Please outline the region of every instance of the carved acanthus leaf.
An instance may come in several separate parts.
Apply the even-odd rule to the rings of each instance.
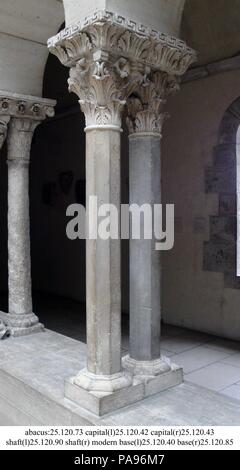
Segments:
[[[116,49],[117,43],[118,38],[122,31],[115,25],[108,23],[96,23],[88,27],[87,32],[90,38],[91,38],[91,42],[93,49],[100,50],[104,49],[108,51]]]
[[[118,101],[118,100],[110,102],[107,106],[100,106],[96,107],[92,102],[84,100],[79,101],[81,108],[85,115],[86,119],[86,127],[97,126],[112,126],[121,127],[121,116],[125,102]]]
[[[112,57],[105,53],[99,54],[94,55],[90,61],[84,58],[77,62],[76,66],[70,69],[70,76],[68,82],[70,91],[75,93],[79,97],[82,110],[84,111],[86,117],[87,125],[118,125],[121,121],[121,115],[117,116],[117,113],[121,113],[124,105],[128,97],[132,94],[135,89],[143,80],[144,72],[132,65],[125,59],[119,59],[118,63],[112,60]]]
[[[133,33],[129,31],[125,31],[125,33],[118,39],[117,47],[121,54],[125,53],[128,56],[133,57],[137,60],[141,60],[146,61],[149,55],[152,45],[151,39],[145,38],[143,39],[142,37]]]
[[[193,54],[189,51],[183,51],[167,45],[160,42],[153,47],[149,56],[149,62],[156,64],[159,69],[166,72],[170,74],[183,75],[194,60],[193,59]]]
[[[67,65],[69,61],[69,57],[65,49],[62,45],[57,45],[53,47],[50,46],[49,48],[49,52],[56,56],[63,65]]]
[[[80,59],[85,56],[89,55],[92,48],[92,44],[87,34],[85,33],[81,33],[78,35],[74,36],[68,40],[64,42],[66,53],[70,61],[75,61]]]
[[[155,72],[149,78],[147,82],[136,89],[135,94],[128,99],[127,104],[128,112],[127,123],[130,134],[142,132],[147,132],[161,134],[162,127],[165,120],[168,116],[167,114],[163,112],[163,107],[167,96],[178,88],[175,77],[169,76],[167,73]]]
[[[150,30],[141,25],[136,28],[132,22],[110,12],[98,12],[82,24],[78,24],[65,30],[49,41],[49,49],[66,65],[70,67],[69,90],[77,94],[86,116],[86,120],[93,125],[98,122],[110,124],[117,121],[115,112],[121,112],[123,104],[132,94],[137,95],[141,101],[143,106],[141,121],[148,123],[147,127],[159,128],[161,121],[157,115],[156,106],[160,108],[167,96],[177,88],[176,76],[183,74],[196,57],[194,51],[188,48],[185,43],[165,34]],[[155,116],[151,120],[149,114],[150,110]],[[120,115],[117,120],[120,123]]]
[[[120,56],[133,62],[141,63],[144,66],[148,66],[155,70],[161,70],[173,75],[180,75],[184,74],[190,64],[196,60],[196,54],[192,49],[188,48],[184,42],[165,34],[154,31],[150,31],[142,26],[135,30],[134,25],[131,21],[120,21],[120,16],[118,20],[110,14],[100,15],[96,15],[90,20],[80,25],[75,25],[60,33],[55,37],[50,39],[48,43],[49,50],[58,57],[64,65],[73,66],[81,57],[89,55],[89,50],[93,53],[100,50],[108,53],[115,57],[115,63]]]

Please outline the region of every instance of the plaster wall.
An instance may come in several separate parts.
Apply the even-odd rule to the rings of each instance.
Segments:
[[[219,196],[213,192],[206,192],[206,169],[214,166],[214,154],[215,148],[219,143],[219,128],[225,112],[232,102],[238,98],[240,93],[239,85],[240,71],[225,73],[185,84],[181,87],[181,92],[169,100],[168,107],[171,117],[165,125],[163,143],[163,191],[165,203],[175,203],[175,246],[173,250],[163,254],[163,284],[162,288],[163,302],[163,319],[168,323],[203,331],[230,338],[240,339],[240,316],[239,312],[240,298],[239,283],[232,288],[226,287],[223,273],[219,272],[209,271],[204,268],[204,243],[210,240],[210,217],[219,215]],[[235,271],[235,259],[229,269]],[[226,160],[226,169],[229,164]]]
[[[48,54],[46,44],[49,37],[56,34],[64,20],[64,12],[62,3],[58,0],[1,0],[0,7],[0,62],[1,66],[0,71],[0,88],[1,90],[31,95],[42,96],[42,83],[44,70]]]
[[[52,35],[56,34],[64,20],[64,10],[61,0],[1,0],[0,7],[0,32],[15,36],[19,38],[27,39],[33,41],[39,42],[45,45],[48,38]]]
[[[0,64],[4,64],[4,66],[0,67],[0,90],[7,91],[29,95],[42,96],[42,83],[45,64],[48,56],[48,52],[46,47],[39,43],[29,41],[0,33]]]

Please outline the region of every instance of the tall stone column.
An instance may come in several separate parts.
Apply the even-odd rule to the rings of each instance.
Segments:
[[[100,235],[96,232],[96,239],[91,239],[92,234],[88,233],[86,245],[87,270],[86,274],[87,294],[87,368],[74,379],[74,384],[90,391],[105,392],[111,392],[131,385],[131,377],[121,372],[121,328],[120,239],[101,239]],[[109,71],[107,63],[98,62],[89,69],[89,73],[85,76],[82,70],[78,65],[71,69],[69,84],[70,90],[74,91],[80,99],[80,104],[86,119],[86,176],[87,226],[91,220],[92,215],[90,211],[91,198],[96,197],[98,208],[104,204],[113,204],[120,214],[120,149],[121,115],[124,103],[117,95],[117,87],[120,83],[116,74]],[[111,89],[112,95],[107,91]],[[98,227],[94,227],[97,232]]]
[[[182,42],[153,31],[133,21],[108,11],[101,11],[61,32],[48,42],[49,49],[66,66],[70,68],[69,89],[78,95],[81,108],[86,118],[86,144],[87,211],[90,215],[90,196],[98,197],[98,205],[111,204],[120,214],[120,149],[121,115],[127,99],[134,94],[139,85],[147,85],[152,67],[156,70],[163,68],[173,75],[183,73],[192,61],[194,53]],[[104,240],[98,235],[97,240],[87,239],[87,368],[65,383],[65,396],[96,414],[102,414],[145,397],[145,385],[143,381],[135,380],[133,372],[121,368],[121,322],[120,245],[120,238]]]
[[[9,297],[9,312],[6,317],[9,324],[14,335],[30,333],[34,331],[40,331],[44,328],[39,322],[38,317],[33,313],[32,306],[31,271],[30,242],[29,198],[29,175],[30,153],[32,139],[35,129],[39,123],[26,118],[14,118],[11,120],[8,138],[8,247],[8,263]]]
[[[88,62],[78,61],[76,65],[70,69],[69,89],[77,94],[81,108],[85,115],[86,123],[86,176],[87,222],[86,260],[87,310],[87,367],[75,377],[66,383],[65,394],[69,399],[74,399],[101,414],[107,405],[114,408],[136,400],[139,392],[139,386],[133,386],[131,374],[122,370],[121,359],[121,268],[120,213],[120,145],[122,112],[128,95],[137,82],[143,77],[137,72],[121,75],[120,65],[113,62],[109,54],[101,51],[97,51]],[[114,228],[117,232],[116,238],[102,238],[96,226],[89,228],[92,224],[91,201],[94,197],[97,203],[97,210],[104,205],[111,206],[117,215],[118,228]],[[92,229],[97,232],[93,237]]]
[[[156,250],[156,241],[154,237],[145,240],[143,231],[140,239],[135,239],[131,235],[130,244],[130,354],[123,358],[124,367],[135,376],[145,377],[146,379],[170,372],[171,368],[170,362],[161,357],[160,346],[161,306],[161,252]],[[135,92],[135,96],[128,100],[128,121],[129,132],[130,204],[136,204],[141,207],[145,204],[149,204],[153,212],[154,204],[161,204],[161,148],[162,126],[166,116],[162,109],[167,96],[177,90],[178,86],[174,77],[169,77],[167,73],[155,72],[150,75],[148,83],[143,87],[139,87]],[[183,379],[179,370],[173,381],[173,385]]]
[[[8,252],[8,276],[9,298],[9,308],[8,313],[1,312],[0,316],[4,323],[8,328],[12,336],[19,336],[42,331],[44,326],[40,324],[37,316],[33,313],[32,302],[31,269],[30,242],[29,197],[29,175],[30,153],[33,135],[36,128],[43,119],[54,114],[53,107],[55,103],[54,101],[16,95],[8,95],[4,94],[0,102],[0,109],[7,111],[11,118],[9,126],[8,139]]]
[[[8,123],[10,119],[10,117],[2,115],[1,117],[0,115],[0,152],[6,139],[8,127]],[[1,339],[5,338],[8,333],[8,330],[6,325],[0,318],[0,339]]]

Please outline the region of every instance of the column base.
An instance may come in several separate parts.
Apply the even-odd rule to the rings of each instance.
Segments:
[[[65,383],[65,397],[76,403],[83,408],[99,416],[109,413],[118,409],[134,403],[144,398],[144,385],[138,381],[133,384],[132,376],[128,372],[123,372],[110,376],[99,376],[89,373],[85,368],[78,376],[68,380]]]
[[[153,377],[167,372],[171,370],[171,366],[169,361],[165,358],[161,358],[156,360],[148,361],[138,361],[134,359],[127,355],[122,360],[123,368],[131,374],[135,376],[146,377],[150,376]]]
[[[134,383],[136,381],[144,384],[144,393],[145,397],[153,395],[183,383],[183,369],[175,364],[171,363],[168,358],[162,357],[158,360],[150,361],[137,361],[133,359],[129,356],[126,356],[122,359],[123,369],[132,374]]]
[[[6,313],[0,312],[0,320],[2,320],[6,326],[11,336],[16,337],[23,336],[44,331],[44,327],[39,321],[38,317],[34,313],[24,314],[16,314]]]

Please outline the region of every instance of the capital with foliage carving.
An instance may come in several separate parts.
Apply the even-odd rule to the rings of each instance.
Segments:
[[[67,28],[48,41],[49,50],[58,57],[61,62],[70,69],[69,90],[77,94],[82,109],[86,117],[87,127],[106,126],[121,127],[121,114],[127,99],[140,87],[149,86],[149,76],[159,71],[163,72],[172,77],[184,74],[189,66],[196,58],[195,52],[186,46],[184,42],[155,31],[107,11],[102,11],[95,14],[91,17],[86,18],[84,22]]]
[[[173,76],[169,76],[166,72],[159,72],[159,71],[151,74],[148,80],[143,84],[136,88],[135,93],[127,100],[127,109],[128,113],[127,120],[128,129],[130,134],[141,133],[152,133],[161,135],[163,123],[169,115],[162,110],[168,96],[178,91],[179,87],[177,79]]]

